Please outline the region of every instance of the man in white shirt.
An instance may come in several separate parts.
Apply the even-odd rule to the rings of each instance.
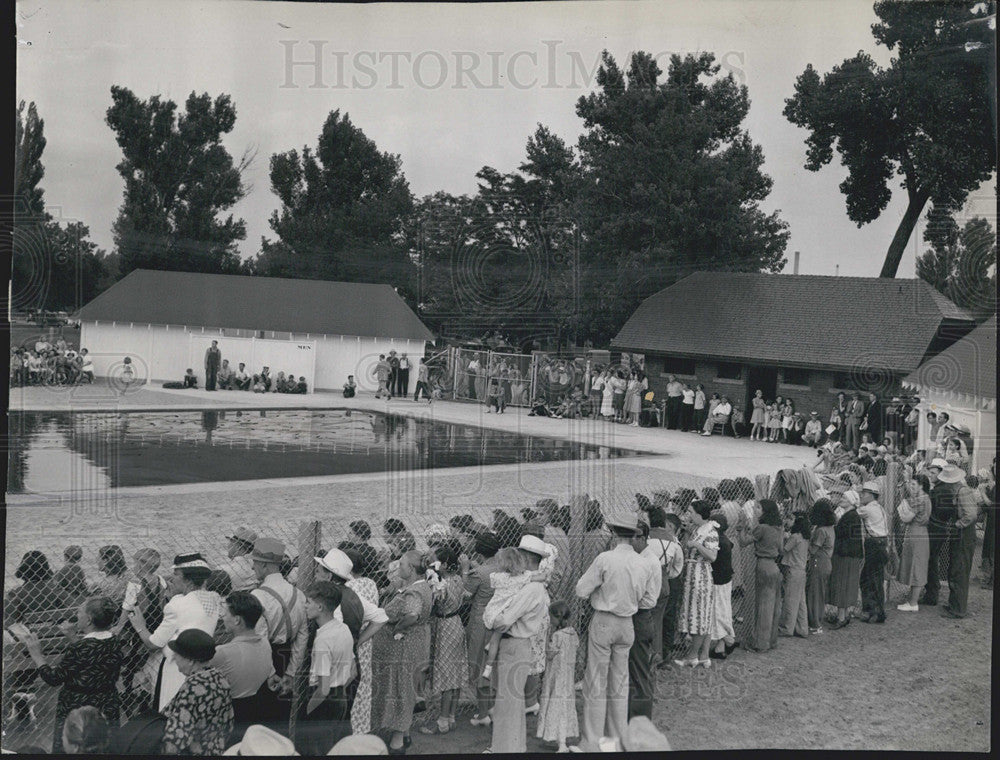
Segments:
[[[862,600],[862,614],[859,619],[863,622],[878,623],[885,623],[884,598],[884,568],[888,558],[887,520],[883,509],[879,503],[880,487],[876,480],[863,483],[860,494],[860,505],[857,510],[862,519],[864,530],[864,547],[865,557],[860,576],[860,584]]]
[[[666,388],[666,427],[669,429],[677,429],[679,425],[683,395],[683,387],[681,383],[677,381],[675,376],[671,374],[668,377],[668,382]]]
[[[231,642],[217,646],[215,655],[209,664],[220,672],[230,684],[234,715],[234,737],[241,737],[249,726],[256,723],[262,700],[266,700],[268,696],[265,684],[275,673],[268,639],[256,632],[255,628],[264,611],[260,603],[251,593],[244,591],[234,591],[225,600],[222,610],[221,619],[225,628],[233,637]]]
[[[581,725],[581,749],[595,751],[601,737],[618,738],[623,736],[627,728],[629,674],[628,669],[629,651],[636,639],[632,619],[640,608],[649,609],[655,606],[660,588],[651,577],[648,559],[640,557],[631,543],[638,528],[638,520],[634,511],[605,517],[605,523],[615,535],[613,548],[598,555],[576,584],[576,596],[589,600],[594,612],[588,632],[587,663],[583,688],[583,715]]]
[[[240,527],[232,535],[227,536],[228,542],[227,554],[229,561],[220,565],[219,569],[227,572],[231,579],[234,591],[252,590],[257,587],[258,581],[251,555],[258,536],[255,532],[245,527]]]
[[[821,440],[823,432],[823,426],[816,411],[811,411],[809,421],[806,423],[802,441],[808,445],[814,448],[818,446]]]
[[[285,546],[281,541],[271,538],[259,538],[255,543],[252,558],[256,576],[260,582],[259,587],[251,592],[261,603],[264,610],[255,630],[268,638],[271,647],[273,664],[277,675],[281,680],[281,691],[287,693],[291,690],[293,677],[305,659],[308,636],[304,596],[281,575],[280,567],[285,555]],[[290,699],[277,701],[274,718],[278,723],[287,720],[290,708]]]
[[[236,389],[245,391],[250,389],[251,379],[250,375],[246,372],[245,363],[241,362],[233,376],[233,382]]]
[[[705,423],[702,434],[704,436],[710,436],[715,424],[724,424],[728,421],[729,417],[732,412],[732,406],[727,396],[723,396],[721,401],[714,408]]]

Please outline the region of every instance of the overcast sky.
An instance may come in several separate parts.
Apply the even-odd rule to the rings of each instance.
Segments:
[[[314,144],[328,112],[339,107],[383,150],[398,154],[414,194],[475,192],[475,173],[484,165],[511,172],[524,158],[524,143],[540,121],[573,145],[583,128],[573,106],[578,97],[596,88],[593,73],[605,47],[626,67],[628,52],[641,49],[666,58],[671,53],[709,51],[748,88],[752,104],[745,126],[763,149],[774,188],[765,206],[790,223],[789,273],[794,251],[802,251],[801,273],[853,275],[876,276],[905,205],[905,193],[896,186],[892,202],[878,221],[860,228],[848,220],[839,185],[846,175],[838,161],[816,174],[803,169],[805,132],[789,124],[780,113],[798,74],[811,62],[821,73],[862,49],[887,65],[888,51],[875,45],[869,28],[875,19],[871,0],[730,0],[417,5],[387,4],[354,5],[200,0],[35,0],[18,3],[18,98],[36,102],[46,128],[44,196],[56,215],[84,221],[101,247],[112,248],[111,226],[121,202],[123,182],[114,168],[122,156],[104,119],[112,84],[128,87],[143,99],[155,94],[182,104],[191,91],[231,94],[237,109],[236,127],[224,142],[236,158],[251,146],[259,153],[247,179],[253,190],[232,211],[246,220],[248,235],[240,247],[244,257],[257,253],[262,235],[272,237],[267,221],[277,204],[266,175],[272,153]],[[979,193],[971,202],[971,211],[995,217],[995,198]],[[915,251],[923,248],[916,234],[901,265],[899,276],[913,276]],[[320,63],[288,67],[287,60],[314,61],[318,52]]]

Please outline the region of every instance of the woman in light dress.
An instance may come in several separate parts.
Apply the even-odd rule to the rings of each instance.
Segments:
[[[752,414],[750,422],[752,426],[750,436],[751,440],[764,440],[766,427],[765,408],[766,405],[763,396],[762,390],[758,389],[752,401]]]
[[[898,510],[900,519],[906,526],[899,566],[896,576],[897,581],[909,587],[909,597],[905,602],[897,606],[898,610],[906,612],[918,612],[918,600],[921,592],[927,582],[927,573],[930,554],[927,527],[931,511],[930,482],[928,477],[922,473],[907,482],[907,498],[900,503]]]
[[[602,374],[601,378],[602,382],[602,401],[600,413],[603,418],[614,418],[614,412],[613,404],[614,386],[612,382],[613,378],[610,368],[606,368]]]

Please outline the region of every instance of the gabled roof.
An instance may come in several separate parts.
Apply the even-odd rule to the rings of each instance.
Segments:
[[[903,380],[904,384],[924,392],[931,390],[959,394],[986,402],[995,401],[996,393],[997,316],[995,315],[966,336],[924,363]]]
[[[942,322],[971,325],[972,317],[922,280],[719,272],[697,272],[644,300],[613,341],[613,348],[693,358],[706,358],[846,370],[866,366],[875,371],[910,372],[924,360]]]
[[[320,334],[419,340],[434,340],[433,335],[390,285],[151,270],[139,270],[132,272],[82,308],[79,314],[82,321],[111,321]]]

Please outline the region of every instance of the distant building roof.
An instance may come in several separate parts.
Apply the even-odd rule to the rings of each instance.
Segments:
[[[926,358],[943,323],[971,325],[972,317],[922,280],[718,272],[697,272],[644,300],[611,343],[617,349],[657,353],[690,358],[706,358],[837,369],[872,367],[898,372],[911,372]]]
[[[420,340],[434,340],[433,335],[390,285],[151,270],[133,271],[80,310],[81,321],[111,321],[320,334]]]
[[[935,356],[925,362],[903,380],[904,384],[916,389],[918,393],[933,391],[959,394],[986,402],[996,401],[996,389],[997,317],[995,315],[966,336]]]

